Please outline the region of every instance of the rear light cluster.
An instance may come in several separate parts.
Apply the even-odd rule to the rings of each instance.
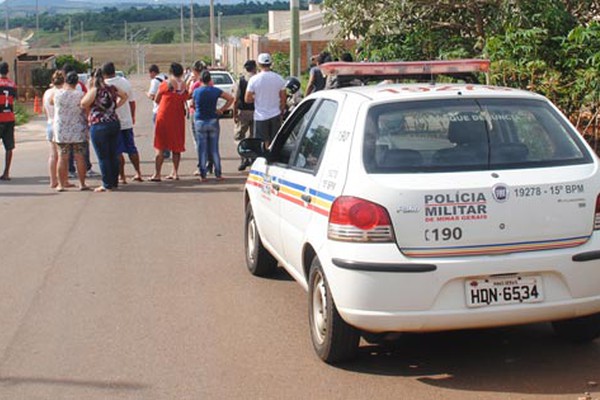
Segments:
[[[329,239],[341,241],[364,242],[393,242],[393,233],[391,221],[387,211],[384,207],[366,200],[354,197],[343,196],[338,198],[333,202],[329,217],[328,234]]]
[[[597,198],[595,206],[594,223],[594,230],[600,230],[600,195],[598,195]]]

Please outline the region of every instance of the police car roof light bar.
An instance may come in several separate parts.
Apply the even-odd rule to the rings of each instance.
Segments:
[[[331,62],[320,65],[320,69],[327,75],[348,76],[353,76],[358,78],[379,79],[393,79],[428,76],[441,75],[459,76],[464,74],[483,73],[489,72],[490,61],[482,59],[462,59],[458,60],[411,61],[393,62]]]

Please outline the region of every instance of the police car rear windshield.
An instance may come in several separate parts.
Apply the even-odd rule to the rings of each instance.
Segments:
[[[370,109],[365,126],[364,163],[368,173],[428,172],[499,169],[534,168],[592,163],[592,159],[579,137],[578,133],[563,121],[558,113],[544,101],[525,99],[461,99],[457,100],[431,100],[407,103],[398,102],[374,106]]]

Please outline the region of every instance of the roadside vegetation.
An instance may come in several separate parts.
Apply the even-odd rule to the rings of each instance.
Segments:
[[[18,125],[22,125],[26,123],[30,120],[31,116],[27,109],[23,104],[16,102],[14,111],[15,115],[15,125],[20,126]]]
[[[600,3],[596,0],[551,0],[540,2],[525,0],[467,0],[459,2],[450,1],[412,0],[393,2],[378,0],[323,0],[328,20],[341,24],[340,39],[355,37],[361,38],[357,51],[359,58],[373,60],[421,60],[467,58],[489,58],[492,62],[490,75],[492,84],[531,90],[543,94],[557,104],[595,147],[599,135],[600,91],[600,24],[596,18],[600,13]]]

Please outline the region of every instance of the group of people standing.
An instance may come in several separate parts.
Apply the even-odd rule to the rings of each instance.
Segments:
[[[162,179],[162,168],[165,157],[172,153],[172,172],[165,178],[179,181],[179,166],[182,152],[185,151],[185,120],[188,113],[193,118],[191,127],[198,157],[197,172],[201,182],[206,182],[210,161],[217,181],[223,180],[219,147],[220,126],[219,119],[231,106],[234,99],[230,94],[214,86],[212,80],[210,72],[202,61],[196,61],[187,83],[184,77],[184,69],[180,63],[171,63],[168,77],[161,75],[157,66],[153,64],[149,70],[151,81],[148,97],[152,99],[156,105],[154,146],[155,150],[155,172],[149,180],[159,183]],[[217,108],[217,103],[220,98],[225,99],[225,104]]]
[[[43,95],[43,106],[48,119],[47,138],[50,144],[49,170],[50,186],[60,192],[75,186],[68,181],[68,164],[71,154],[75,160],[79,190],[90,190],[86,183],[86,179],[89,161],[89,143],[90,139],[96,153],[101,173],[102,184],[93,190],[97,192],[105,192],[118,188],[120,171],[123,171],[121,159],[124,152],[129,154],[137,173],[134,179],[142,180],[139,165],[139,156],[133,140],[133,124],[135,113],[135,103],[130,83],[125,80],[115,76],[115,66],[111,61],[94,71],[88,83],[89,89],[80,81],[77,72],[69,65],[53,74],[51,87]],[[121,182],[125,183],[124,172],[121,177]],[[123,107],[126,103],[130,103],[127,107]]]
[[[123,154],[127,153],[136,172],[132,180],[143,182],[138,149],[135,144],[133,128],[135,123],[136,103],[131,85],[126,78],[116,76],[114,63],[109,62],[94,71],[88,83],[89,89],[79,79],[78,74],[67,66],[53,73],[51,87],[43,95],[43,107],[48,118],[47,138],[50,144],[49,168],[50,186],[60,192],[76,186],[69,182],[68,165],[70,156],[75,160],[79,190],[91,190],[86,183],[90,161],[86,161],[86,151],[90,139],[98,158],[103,184],[93,190],[100,192],[110,191],[127,182],[124,167],[125,162]],[[193,79],[184,82],[182,64],[172,63],[169,72],[169,76],[161,75],[157,66],[151,66],[150,73],[152,80],[148,95],[153,101],[155,172],[148,180],[155,182],[161,181],[162,166],[165,158],[172,157],[173,170],[166,178],[178,180],[181,154],[185,149],[185,119],[189,111],[187,102],[191,99],[194,118],[193,130],[198,154],[200,180],[206,181],[206,153],[210,152],[217,180],[223,180],[218,149],[219,126],[218,118],[233,103],[233,97],[212,85],[209,71],[198,63]],[[217,110],[216,103],[220,96],[226,100],[225,105]],[[5,140],[5,146],[10,143]]]
[[[165,179],[179,180],[181,153],[185,151],[185,121],[189,114],[198,161],[196,174],[202,182],[206,182],[208,173],[213,172],[217,180],[223,180],[219,144],[220,131],[219,118],[233,105],[233,118],[236,125],[234,139],[240,140],[248,136],[262,138],[267,148],[281,125],[289,105],[290,95],[299,92],[300,82],[295,77],[285,80],[271,69],[272,59],[269,53],[260,53],[256,60],[249,60],[243,65],[248,75],[240,78],[234,96],[214,86],[207,66],[201,60],[194,63],[190,76],[186,79],[183,66],[178,63],[171,63],[168,76],[160,73],[158,66],[153,65],[148,69],[151,81],[147,95],[153,102],[154,142],[154,172],[148,180],[156,183],[162,180],[162,168],[166,158],[172,158],[172,171]],[[127,79],[116,75],[114,62],[107,62],[93,73],[86,86],[72,67],[67,65],[53,74],[51,86],[43,95],[43,107],[47,116],[47,138],[50,145],[49,168],[50,186],[60,192],[76,186],[81,190],[90,190],[85,178],[91,174],[89,144],[90,140],[99,162],[102,184],[93,190],[100,192],[110,191],[127,182],[124,168],[125,160],[122,154],[127,153],[135,170],[134,181],[143,181],[138,150],[135,144],[133,128],[136,118],[136,103],[131,84]],[[5,170],[0,179],[8,180],[14,145],[14,122],[13,103],[17,89],[7,76],[8,64],[0,62],[0,137],[6,150]],[[324,79],[317,66],[311,70],[307,93],[325,88]],[[72,163],[76,166],[78,186],[69,182],[69,167]],[[243,159],[238,169],[242,171],[250,165],[250,160]],[[321,55],[318,64],[326,61],[326,55]],[[216,107],[220,98],[225,102],[221,107]]]

